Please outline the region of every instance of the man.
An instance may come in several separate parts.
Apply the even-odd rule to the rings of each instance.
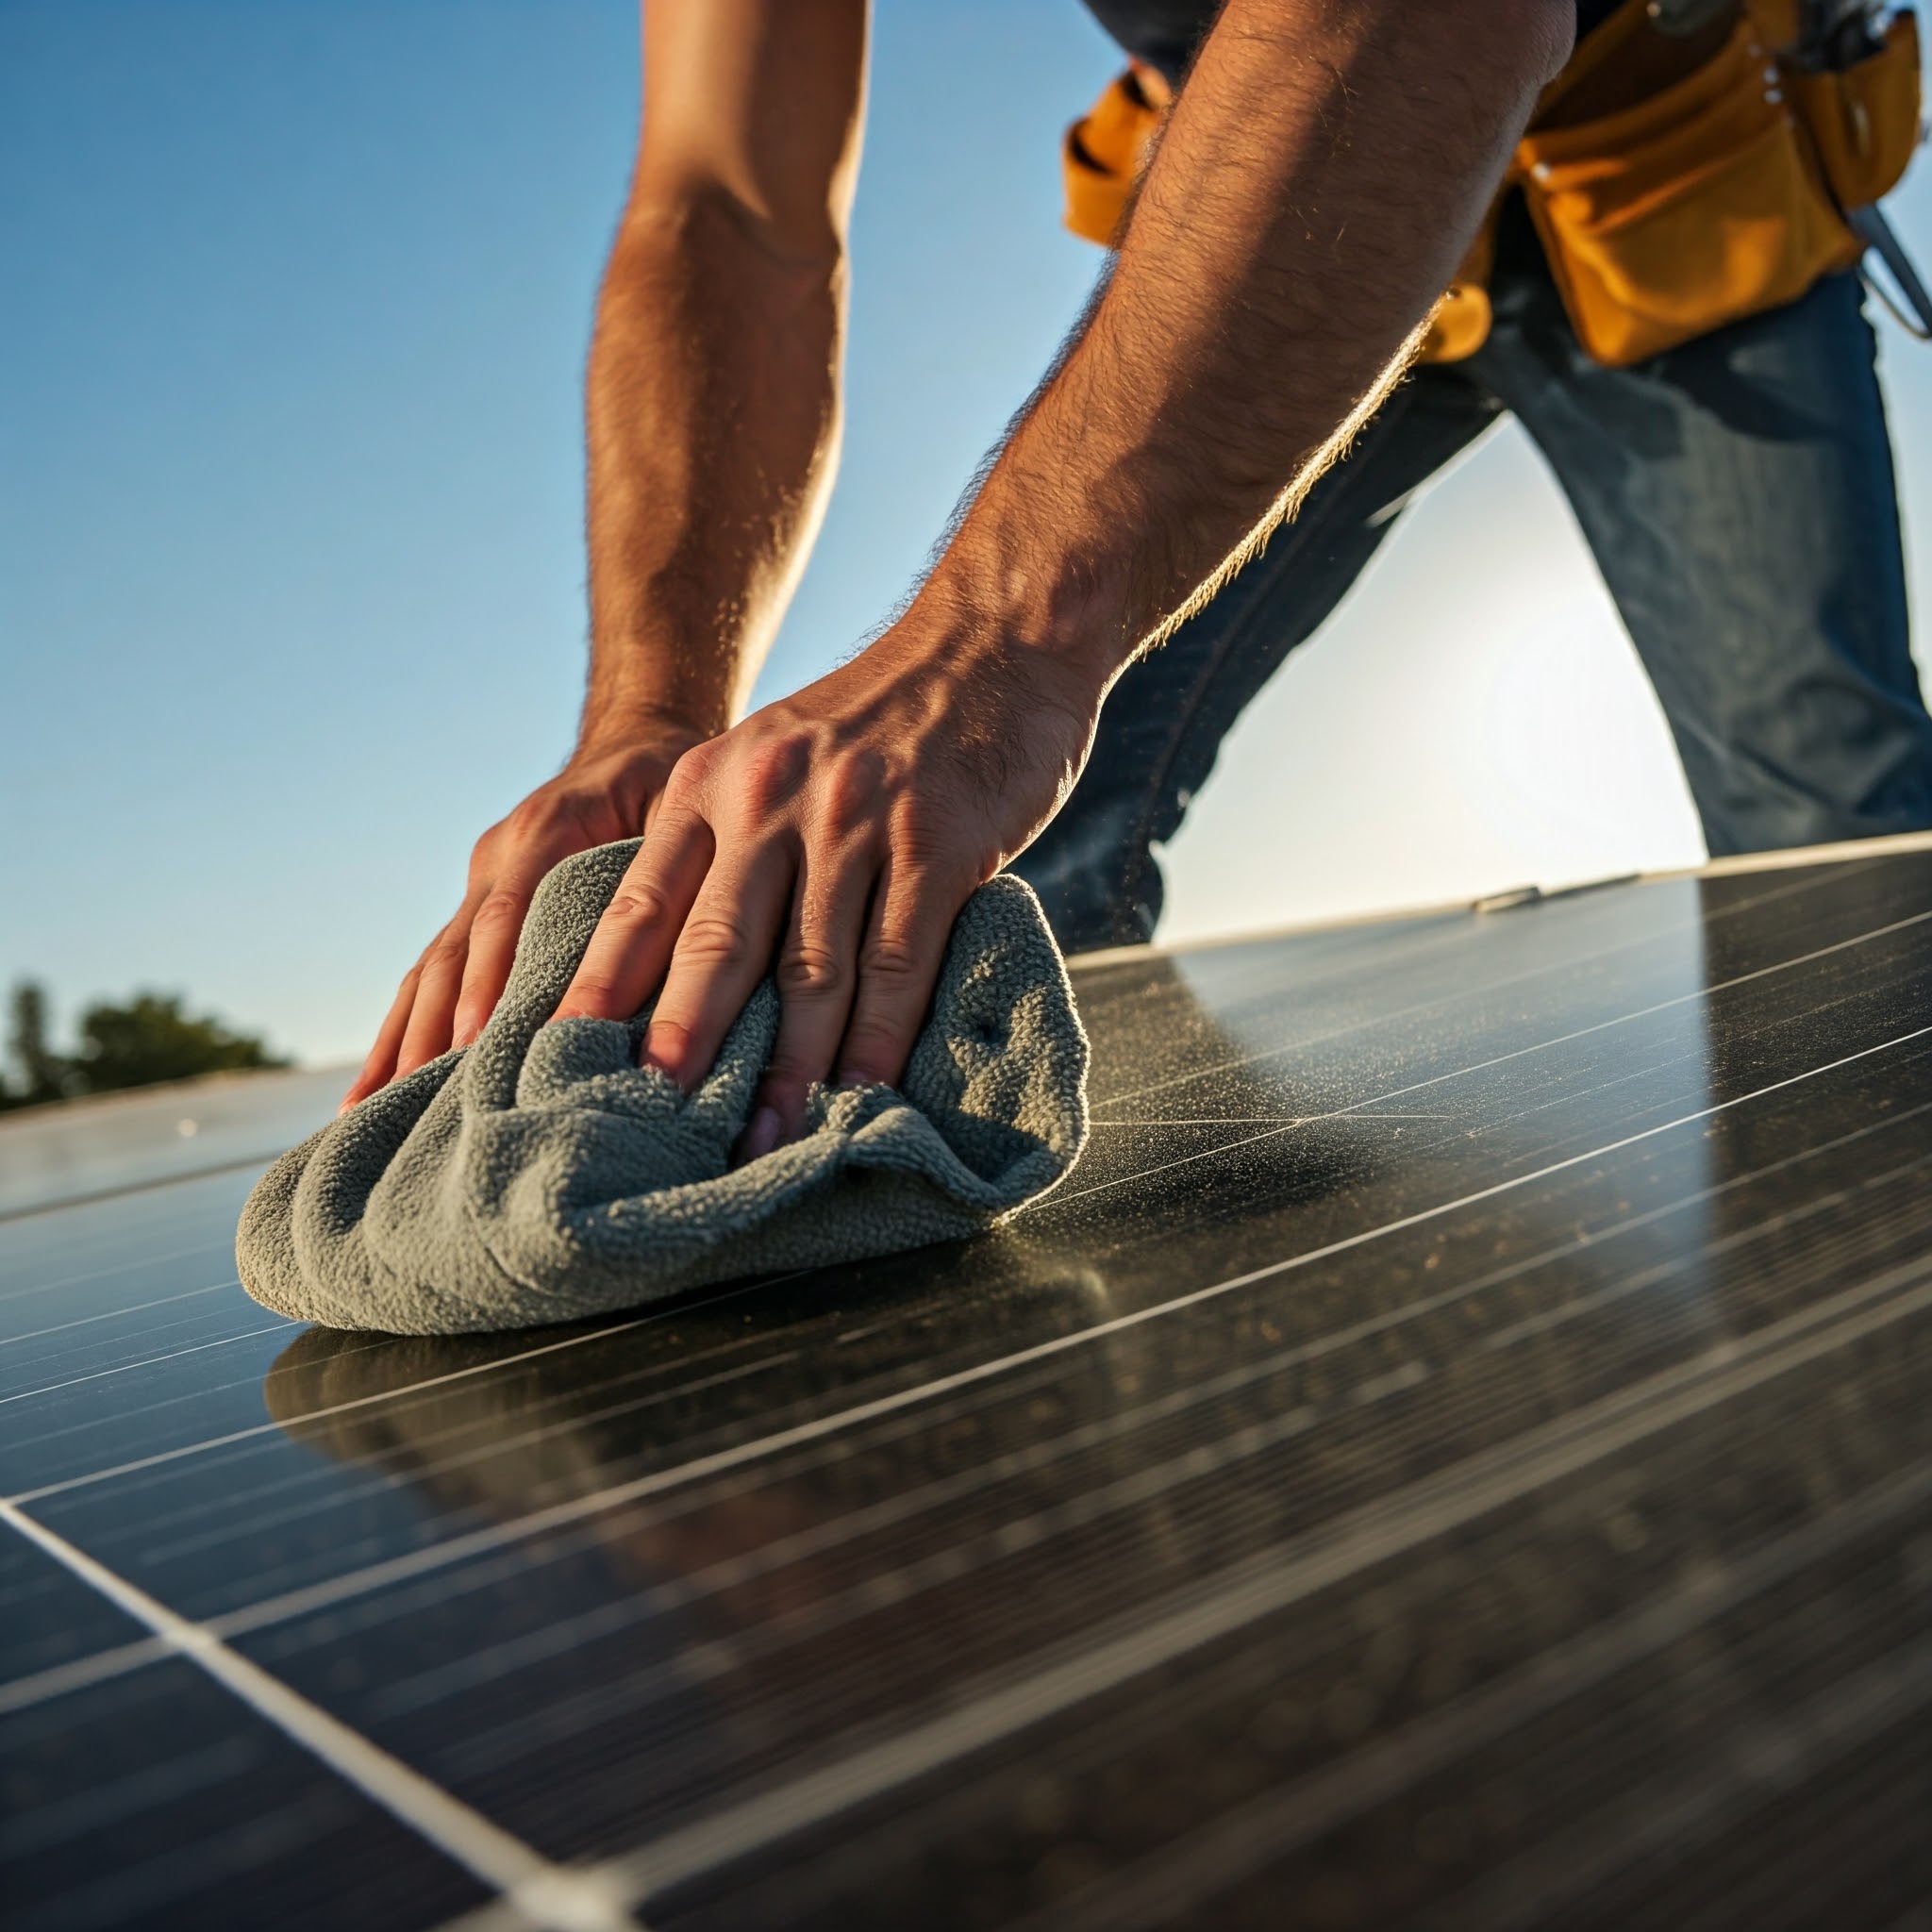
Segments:
[[[1022,854],[1068,944],[1147,934],[1159,896],[1147,843],[1167,836],[1235,712],[1360,567],[1399,499],[1507,401],[1532,423],[1569,424],[1580,474],[1604,455],[1622,405],[1579,384],[1506,237],[1492,365],[1405,386],[1350,463],[1323,474],[1388,396],[1481,221],[1540,92],[1569,58],[1579,19],[1574,0],[1226,0],[1095,4],[1138,56],[1188,72],[1108,277],[905,612],[863,654],[801,691],[733,724],[817,529],[838,447],[843,256],[864,91],[865,0],[651,0],[645,10],[645,108],[633,187],[603,286],[588,385],[592,665],[578,748],[564,770],[478,841],[462,906],[406,980],[350,1100],[476,1036],[503,989],[528,899],[545,870],[572,852],[644,830],[643,843],[558,1012],[625,1018],[658,992],[643,1057],[688,1087],[704,1073],[743,999],[774,960],[784,1016],[743,1158],[793,1136],[812,1081],[895,1079],[920,1026],[954,914],[978,883]],[[1932,730],[1907,688],[1902,591],[1878,632],[1807,658],[1867,752],[1860,798],[1807,820],[1801,773],[1779,830],[1932,821]],[[1884,440],[1856,294],[1841,278],[1789,364]],[[1895,520],[1867,449],[1863,488],[1827,508],[1824,541],[1856,541],[1884,612],[1899,581]],[[1709,487],[1705,418],[1737,407],[1736,391],[1695,410],[1669,387],[1634,432],[1685,466],[1655,508]],[[1658,543],[1634,568],[1624,603],[1677,598],[1693,575]],[[1827,439],[1809,394],[1785,406],[1796,444]],[[1646,490],[1624,464],[1594,484],[1613,525],[1619,490]],[[1298,505],[1302,513],[1244,575],[1235,571]],[[1862,340],[1862,375],[1824,365]],[[1816,468],[1830,490],[1848,464],[1827,452]]]
[[[1826,274],[1798,300],[1691,339],[1632,368],[1601,367],[1579,342],[1520,194],[1504,202],[1488,291],[1494,322],[1468,359],[1416,370],[1257,560],[1165,646],[1135,662],[1109,696],[1084,778],[1071,802],[1019,860],[1070,949],[1147,941],[1161,909],[1161,876],[1150,848],[1173,836],[1238,714],[1346,592],[1417,488],[1508,409],[1523,423],[1564,489],[1663,704],[1712,855],[1852,839],[1932,825],[1932,735],[1911,658],[1891,455],[1857,273]],[[1677,0],[1690,32],[1625,34],[1622,74],[1604,61],[1558,98],[1563,116],[1594,111],[1637,64],[1708,62],[1735,24],[1736,8]],[[1177,46],[1157,42],[1157,70],[1171,79]]]

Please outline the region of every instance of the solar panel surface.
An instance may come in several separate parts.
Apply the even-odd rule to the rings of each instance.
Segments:
[[[1093,1146],[1059,1193],[985,1241],[735,1290],[590,1326],[434,1341],[299,1330],[247,1300],[228,1259],[233,1219],[262,1159],[333,1106],[332,1077],[275,1074],[0,1124],[0,1887],[10,1929],[126,1925],[591,1926],[1905,1925],[1932,1891],[1932,850],[1920,848],[1084,965],[1075,980],[1095,1049]]]

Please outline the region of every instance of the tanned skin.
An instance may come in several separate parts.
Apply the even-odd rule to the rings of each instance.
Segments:
[[[866,0],[645,0],[645,112],[631,197],[606,273],[589,380],[592,662],[579,746],[566,768],[478,841],[462,907],[406,981],[349,1101],[476,1035],[500,995],[534,884],[561,857],[642,829],[645,839],[557,1013],[625,1019],[659,994],[641,1058],[693,1087],[758,979],[776,967],[781,1032],[741,1156],[753,1158],[798,1133],[811,1082],[896,1080],[924,1019],[953,918],[973,890],[1027,846],[1072,791],[1110,683],[1265,538],[1387,392],[1473,235],[1539,92],[1569,53],[1572,0],[1228,0],[1186,81],[1105,285],[905,612],[866,649],[826,676],[734,724],[815,535],[837,454],[846,228],[864,99]]]

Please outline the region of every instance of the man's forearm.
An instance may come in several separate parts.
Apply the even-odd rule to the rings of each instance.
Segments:
[[[592,653],[582,735],[586,747],[616,741],[643,722],[671,720],[710,736],[741,710],[808,555],[837,463],[844,268],[833,247],[787,255],[723,195],[634,196],[613,249],[601,293],[587,387],[589,533]]]
[[[963,641],[978,635],[1072,663],[1098,689],[1291,505],[1379,399],[1469,242],[1539,90],[1562,61],[1572,17],[1568,1],[1229,0],[1174,111],[1109,281],[1079,338],[1004,451],[924,592],[928,629]]]
[[[587,390],[592,662],[578,745],[558,774],[525,797],[475,843],[459,906],[406,975],[348,1099],[352,1102],[478,1036],[508,983],[525,917],[541,881],[561,858],[661,824],[687,762],[732,724],[779,622],[823,509],[837,450],[845,247],[863,123],[867,0],[651,0],[643,19],[643,109],[631,191],[601,292]]]

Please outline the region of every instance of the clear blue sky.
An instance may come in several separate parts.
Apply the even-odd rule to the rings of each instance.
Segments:
[[[596,276],[625,186],[637,107],[637,20],[630,0],[169,0],[167,5],[8,0],[0,15],[0,978],[44,977],[62,1009],[141,984],[173,987],[312,1059],[358,1054],[399,974],[455,900],[471,840],[560,759],[574,723],[584,637],[578,385]],[[763,681],[766,695],[799,683],[851,646],[903,592],[974,462],[1027,391],[1092,281],[1097,253],[1059,230],[1057,136],[1120,62],[1075,0],[878,0],[872,110],[857,215],[846,466],[818,555]],[[1359,849],[1323,827],[1323,874],[1255,847],[1252,820],[1335,807],[1338,727],[1381,681],[1374,644],[1443,607],[1442,571],[1499,570],[1511,552],[1471,545],[1499,524],[1548,532],[1538,591],[1484,616],[1484,640],[1595,626],[1603,664],[1619,653],[1560,513],[1520,452],[1496,444],[1419,517],[1415,538],[1376,586],[1367,641],[1324,640],[1268,702],[1302,719],[1300,742],[1234,758],[1179,855],[1176,906],[1198,928],[1457,887],[1457,853],[1487,868],[1563,863],[1516,844],[1507,787],[1465,822],[1417,793],[1414,840],[1368,826]],[[1645,857],[1673,857],[1690,835],[1637,689],[1624,681],[1631,755],[1607,780],[1599,821],[1627,827],[1618,785],[1662,799]],[[1932,415],[1930,358],[1900,391],[1908,456]],[[1563,706],[1572,688],[1524,694],[1502,659],[1501,705]],[[1458,772],[1403,755],[1438,791]],[[1505,825],[1497,853],[1482,845],[1482,813]],[[1284,798],[1291,773],[1326,789]],[[1353,782],[1390,789],[1358,759]]]

